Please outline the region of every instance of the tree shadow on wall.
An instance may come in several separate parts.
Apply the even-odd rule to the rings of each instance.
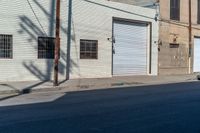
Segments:
[[[39,35],[40,36],[46,37],[45,36],[51,37],[55,37],[55,22],[56,24],[55,18],[55,14],[56,0],[51,0],[50,2],[50,6],[45,8],[38,0],[32,0],[31,4],[26,4],[27,8],[30,8],[30,12],[29,16],[24,15],[20,15],[19,18],[20,22],[19,23],[20,30],[18,30],[18,33],[25,37],[27,45],[31,46],[34,50],[35,51],[39,50],[38,49],[38,45],[37,44]],[[37,59],[37,51],[35,55],[35,59],[28,59],[23,61],[23,66],[32,74],[38,79],[42,81],[50,81],[52,78],[53,69],[54,65],[54,60],[52,59]],[[67,57],[67,49],[60,49],[59,73],[60,74],[64,76],[67,72],[64,70],[68,70],[66,69]],[[67,28],[61,26],[61,32],[65,34],[66,38],[67,36]],[[70,67],[78,67],[78,65],[70,59]],[[45,16],[47,18],[43,19],[41,16],[39,20],[39,15]],[[61,42],[61,46],[66,45],[67,47],[67,42],[63,44]],[[36,11],[41,13],[36,14],[33,10],[38,10]],[[62,17],[60,22],[65,22],[65,20],[62,20]],[[66,6],[66,15],[67,13],[67,4]],[[48,26],[49,27],[45,29],[44,26]],[[48,22],[44,22],[44,20],[48,20]],[[40,65],[41,61],[43,66]],[[34,18],[30,16],[33,16],[34,14]]]

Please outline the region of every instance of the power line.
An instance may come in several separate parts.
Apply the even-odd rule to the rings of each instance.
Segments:
[[[47,34],[44,29],[44,28],[41,23],[34,10],[29,0],[27,0],[27,2],[29,5],[37,21],[41,28],[43,32],[43,35],[44,33],[47,37]]]

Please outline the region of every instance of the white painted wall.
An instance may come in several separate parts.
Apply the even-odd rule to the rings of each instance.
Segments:
[[[156,11],[153,9],[149,9],[120,3],[103,0],[73,0],[73,26],[72,33],[73,31],[72,37],[73,35],[72,45],[71,52],[72,50],[71,59],[72,61],[71,78],[81,78],[108,77],[112,76],[112,43],[106,39],[112,37],[112,18],[115,17],[137,20],[152,22],[152,30],[153,28],[152,37],[152,75],[157,75],[158,52],[157,48],[158,34],[158,22],[155,22],[153,18],[154,18]],[[98,60],[80,60],[79,53],[80,49],[79,48],[79,39],[91,39],[98,40]]]
[[[38,36],[43,36],[43,31],[37,20],[34,15],[27,1],[28,0],[0,0],[0,34],[9,34],[13,35],[13,59],[0,59],[0,81],[14,81],[35,80],[39,80],[37,79],[44,80],[49,78],[47,77],[52,77],[53,60],[37,59],[37,40]],[[36,15],[37,15],[44,30],[49,36],[54,36],[55,20],[52,25],[49,21],[53,19],[51,11],[54,11],[55,11],[55,5],[52,10],[52,1],[56,0],[30,0],[31,5],[32,5]],[[66,50],[66,44],[67,36],[66,38],[67,22],[67,11],[66,13],[67,2],[63,0],[61,6],[62,18],[61,43],[62,51],[64,52],[63,55],[65,58]],[[64,79],[65,75],[65,69],[66,64],[63,58],[61,58],[61,62],[63,65],[60,74],[60,78]]]
[[[112,63],[112,43],[106,39],[112,37],[112,18],[115,17],[152,22],[152,27],[153,31],[152,36],[152,75],[157,75],[158,51],[157,53],[158,30],[158,23],[153,20],[155,14],[155,10],[124,4],[103,0],[73,0],[72,28],[71,63],[70,78],[88,78],[111,77]],[[37,37],[42,35],[42,29],[30,8],[26,0],[0,0],[0,34],[9,34],[13,35],[13,59],[0,59],[0,81],[9,81],[42,80],[53,76],[52,70],[53,66],[53,60],[37,59]],[[56,0],[30,0],[34,10],[48,36],[54,36],[54,31],[50,32],[55,26],[55,21],[52,26],[50,23],[51,18],[51,2]],[[58,78],[65,79],[66,69],[67,34],[67,30],[68,0],[61,0],[61,16],[62,20],[61,37],[61,47],[62,53],[61,64],[62,68]],[[98,60],[86,60],[80,59],[79,39],[91,39],[98,40]]]

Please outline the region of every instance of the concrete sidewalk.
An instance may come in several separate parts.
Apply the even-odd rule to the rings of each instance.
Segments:
[[[50,81],[36,81],[16,82],[11,82],[1,83],[0,81],[0,95],[3,94],[12,94],[16,93],[17,94],[21,94],[33,92],[57,91],[69,92],[74,91],[79,91],[88,90],[99,89],[116,87],[129,86],[154,85],[157,84],[178,83],[181,82],[188,82],[197,81],[196,76],[196,74],[192,74],[188,75],[181,75],[161,76],[137,76],[117,77],[108,78],[88,79],[74,79],[66,81],[61,82],[59,87],[53,87],[53,83]]]

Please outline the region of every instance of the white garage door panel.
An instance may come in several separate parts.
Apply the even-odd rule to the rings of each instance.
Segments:
[[[114,48],[115,52],[113,55],[113,75],[146,75],[147,73],[147,33],[148,29],[146,24],[129,23],[125,22],[115,22],[114,25],[114,33],[115,41]]]
[[[196,72],[200,72],[200,38],[194,38],[194,58],[193,71]]]

